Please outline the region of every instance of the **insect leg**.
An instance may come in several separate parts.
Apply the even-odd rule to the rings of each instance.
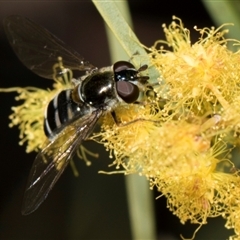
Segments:
[[[145,121],[152,122],[158,124],[160,124],[160,121],[157,121],[149,119],[141,118],[137,118],[126,123],[122,123],[118,121],[120,120],[117,119],[116,113],[115,111],[111,111],[111,115],[116,125],[120,127],[126,126],[139,121]]]
[[[70,84],[72,79],[73,79],[73,75],[72,71],[68,68],[65,68],[63,65],[63,61],[62,57],[59,56],[57,59],[58,62],[53,66],[53,80],[58,81],[56,82],[61,82],[65,84]]]

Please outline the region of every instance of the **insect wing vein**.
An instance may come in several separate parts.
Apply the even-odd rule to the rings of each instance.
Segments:
[[[57,57],[62,57],[64,62],[64,66],[73,70],[88,71],[95,68],[94,66],[87,61],[80,55],[78,53],[48,31],[39,25],[24,17],[13,15],[4,19],[4,28],[9,41],[14,51],[23,64],[31,70],[40,76],[45,78],[52,79],[53,73],[53,66],[57,61]]]
[[[90,114],[78,119],[70,125],[66,126],[57,136],[52,142],[47,141],[46,145],[43,149],[37,156],[33,164],[29,177],[24,197],[22,209],[22,214],[26,215],[36,210],[39,206],[46,198],[48,194],[55,184],[63,172],[77,148],[77,147],[81,145],[81,142],[87,138],[93,129],[103,112],[102,110],[97,110]]]

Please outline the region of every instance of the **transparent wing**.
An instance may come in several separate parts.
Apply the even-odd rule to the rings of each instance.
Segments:
[[[62,57],[64,66],[73,70],[88,71],[95,68],[92,64],[84,60],[84,58],[75,51],[69,47],[63,42],[53,35],[48,31],[39,25],[24,17],[13,15],[4,19],[4,28],[9,41],[14,51],[23,64],[35,73],[44,78],[52,79],[53,71],[53,65],[58,62],[57,59],[58,57]]]
[[[67,126],[60,132],[55,140],[51,142],[47,141],[46,145],[43,149],[37,156],[33,164],[29,177],[24,197],[22,210],[22,214],[25,215],[29,214],[37,209],[41,203],[45,200],[48,194],[55,184],[61,175],[68,164],[71,158],[75,152],[77,147],[80,146],[81,142],[86,139],[93,129],[98,120],[102,114],[102,110],[97,110],[97,111],[78,119],[71,124]]]

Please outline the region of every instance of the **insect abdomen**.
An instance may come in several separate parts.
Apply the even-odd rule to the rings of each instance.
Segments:
[[[62,91],[53,98],[49,103],[47,107],[45,112],[44,123],[44,131],[46,136],[50,139],[54,137],[57,129],[61,128],[64,124],[72,119],[77,115],[79,115],[80,111],[80,106],[73,101],[72,102],[71,93],[72,89],[67,89],[69,90],[64,90]]]

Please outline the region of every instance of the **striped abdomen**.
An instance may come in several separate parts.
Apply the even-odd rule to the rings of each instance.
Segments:
[[[72,89],[67,89],[69,90],[64,90],[62,91],[53,98],[49,103],[47,107],[45,112],[44,123],[44,131],[46,136],[50,139],[54,137],[57,132],[58,128],[59,129],[65,124],[74,118],[83,116],[87,111],[90,108],[83,103],[82,105],[78,104],[75,103],[72,99],[71,95]]]

